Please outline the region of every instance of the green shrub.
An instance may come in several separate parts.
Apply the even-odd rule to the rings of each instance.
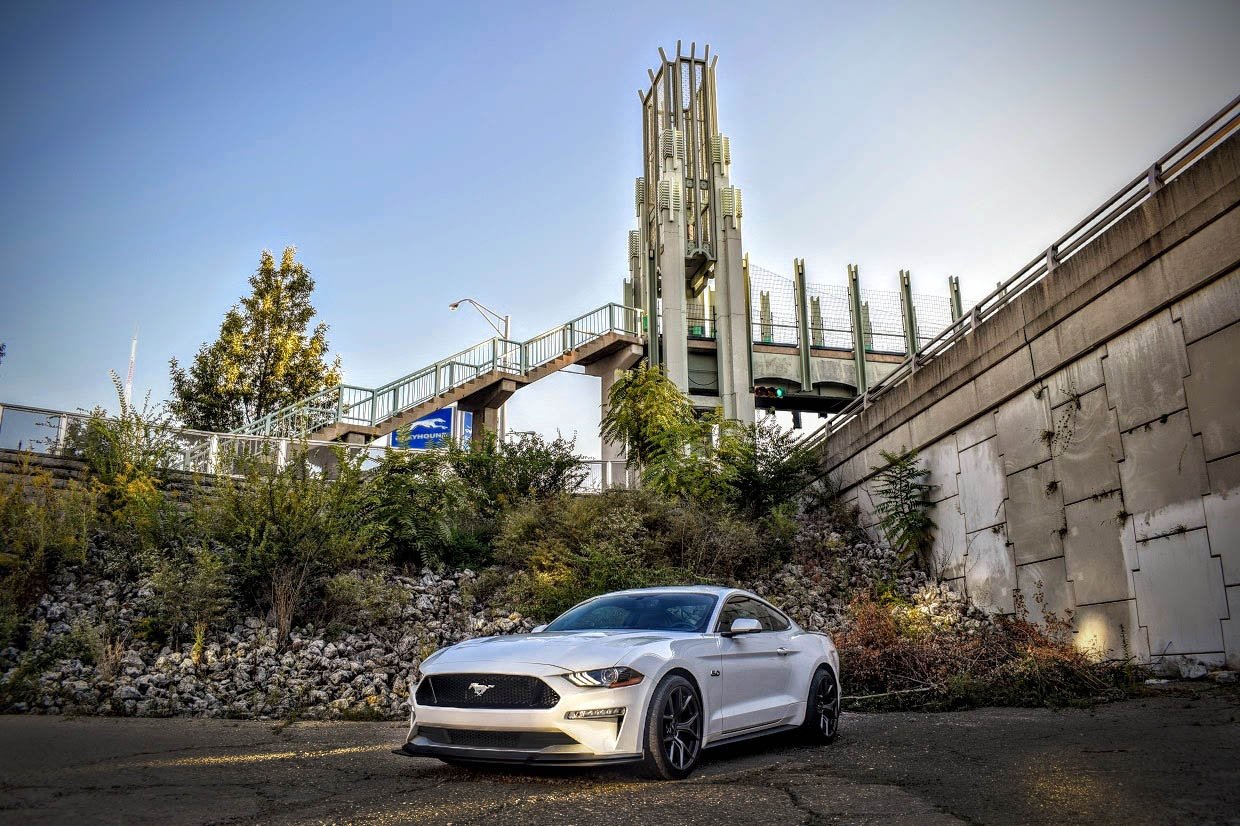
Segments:
[[[448,444],[439,452],[450,473],[472,494],[480,514],[491,516],[528,499],[542,499],[574,492],[589,474],[576,452],[575,441],[559,437],[549,441],[534,433],[520,434],[518,438],[500,441],[495,434],[487,433],[482,438],[468,445]]]
[[[528,501],[560,496],[574,491],[589,473],[575,453],[574,442],[560,438],[548,441],[534,434],[524,434],[519,439],[500,442],[493,434],[488,434],[467,447],[453,443],[429,452],[387,452],[367,485],[367,498],[380,542],[395,563],[437,569],[487,566],[492,560],[491,544],[503,513]]]
[[[510,512],[496,543],[499,560],[516,570],[507,591],[520,610],[535,617],[550,618],[587,597],[618,589],[690,581],[693,574],[668,565],[639,512],[622,493],[588,497],[561,497]]]
[[[20,644],[22,640],[22,632],[25,625],[25,613],[8,593],[0,595],[0,649]]]
[[[220,549],[226,571],[240,599],[273,613],[281,642],[285,639],[293,624],[314,597],[320,596],[327,579],[341,571],[359,567],[376,559],[376,532],[366,497],[360,457],[351,458],[337,448],[335,475],[330,481],[320,475],[303,452],[296,452],[284,469],[274,470],[271,466],[255,461],[240,462],[246,472],[241,478],[219,477],[211,490],[198,496],[195,518],[200,538]]]
[[[764,565],[764,553],[753,524],[731,513],[692,506],[648,492],[613,491],[599,496],[552,498],[510,511],[496,540],[497,559],[513,573],[508,585],[481,581],[474,587],[475,593],[499,592],[526,613],[544,618],[554,616],[582,599],[611,590],[667,584],[722,581]]]
[[[365,496],[374,526],[376,540],[393,563],[437,569],[487,563],[489,559],[488,541],[494,530],[492,522],[479,513],[474,494],[452,471],[442,451],[416,452],[389,451],[366,485]]]
[[[719,450],[722,461],[733,469],[727,482],[727,500],[730,507],[753,518],[762,518],[777,513],[780,520],[790,518],[795,513],[797,501],[823,474],[818,453],[802,448],[799,435],[782,428],[773,417],[762,417],[755,424],[725,428],[720,441]]]
[[[91,490],[74,482],[60,487],[49,472],[35,469],[24,458],[17,474],[0,477],[0,648],[21,641],[25,613],[46,586],[49,579],[64,566],[79,564],[85,560],[89,534],[94,520],[94,496]]]
[[[918,453],[913,450],[896,453],[880,451],[886,465],[872,469],[879,472],[875,478],[875,508],[881,530],[893,549],[905,560],[928,561],[935,525],[927,512],[932,506],[927,497],[932,486],[925,482],[930,470],[918,465]]]
[[[360,572],[350,572],[337,575],[328,580],[325,589],[329,614],[334,622],[351,629],[381,627],[399,618],[403,607],[409,597],[404,589],[386,579],[382,573],[367,574]]]
[[[750,425],[724,419],[720,410],[697,411],[660,369],[643,364],[627,372],[615,383],[609,397],[609,409],[601,424],[602,437],[625,446],[630,465],[640,468],[643,488],[717,512],[725,512],[759,521],[766,551],[774,558],[781,558],[790,549],[798,500],[823,474],[817,452],[803,448],[797,435],[781,428],[771,416]]]
[[[110,375],[117,397],[120,414],[111,418],[103,408],[95,408],[85,421],[77,420],[71,422],[67,430],[64,451],[85,461],[93,474],[108,484],[120,476],[153,476],[170,465],[173,458],[181,448],[173,418],[163,405],[152,406],[148,395],[141,408],[127,401],[121,380],[114,371]]]
[[[709,507],[695,502],[667,502],[649,491],[633,498],[636,506],[640,506],[660,556],[667,559],[673,567],[691,572],[698,581],[704,582],[736,580],[767,569],[776,562],[761,532],[761,524],[720,506]]]
[[[223,617],[229,605],[229,585],[224,562],[219,554],[202,547],[182,554],[156,561],[151,583],[153,593],[153,625],[144,630],[149,634],[161,636],[177,645],[188,633],[200,638],[209,627]]]
[[[136,562],[138,552],[155,548],[174,540],[180,532],[179,512],[160,488],[160,474],[168,467],[180,447],[172,419],[163,407],[151,407],[149,397],[140,408],[127,401],[119,377],[110,373],[118,398],[119,415],[111,418],[103,408],[96,408],[86,420],[72,420],[67,430],[63,452],[87,462],[98,509],[99,544],[105,552],[104,565],[109,575],[132,580],[138,573]]]

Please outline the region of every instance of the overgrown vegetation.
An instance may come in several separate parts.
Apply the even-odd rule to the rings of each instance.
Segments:
[[[151,405],[148,395],[140,408],[127,399],[119,376],[113,371],[110,375],[116,393],[119,414],[113,418],[103,408],[95,408],[85,420],[74,420],[69,423],[63,448],[64,454],[84,460],[90,471],[89,486],[96,509],[94,524],[96,545],[107,550],[112,576],[133,577],[138,571],[139,555],[177,540],[180,531],[179,516],[171,500],[159,490],[159,476],[181,446],[176,438],[173,419],[164,407]]]
[[[842,662],[848,663],[847,691],[856,707],[872,709],[921,708],[940,710],[988,705],[1073,705],[1120,697],[1134,689],[1135,672],[1132,661],[1104,662],[1096,652],[1082,651],[1073,644],[1070,618],[1044,611],[1042,624],[1031,620],[1022,597],[1017,593],[1015,614],[970,620],[962,610],[946,610],[887,595],[860,594],[850,607],[850,627],[836,636]]]
[[[693,408],[659,370],[642,365],[616,383],[602,432],[624,444],[642,489],[584,496],[576,492],[586,474],[572,441],[527,435],[501,442],[493,437],[425,452],[389,451],[376,461],[343,450],[292,444],[280,468],[267,456],[222,456],[234,475],[215,478],[182,500],[169,493],[162,475],[174,443],[166,411],[121,403],[119,417],[94,414],[70,435],[67,451],[87,462],[89,479],[65,484],[32,469],[0,482],[0,647],[40,638],[48,628],[30,621],[30,607],[61,571],[71,569],[132,584],[143,591],[145,619],[125,631],[137,642],[189,646],[190,662],[199,665],[213,636],[256,612],[276,629],[272,644],[283,645],[293,628],[313,623],[320,631],[382,627],[398,620],[407,591],[393,586],[392,573],[480,569],[462,599],[509,607],[545,621],[587,596],[621,588],[676,583],[753,581],[790,559],[815,577],[837,577],[854,599],[838,641],[845,664],[846,692],[873,706],[947,708],[985,703],[1062,704],[1121,691],[1130,675],[1073,648],[1067,621],[1048,614],[1045,626],[1032,623],[1024,613],[984,621],[962,609],[944,612],[909,597],[909,565],[926,564],[934,525],[928,513],[926,473],[912,451],[886,455],[876,474],[880,528],[904,560],[882,576],[862,578],[840,557],[855,546],[873,550],[856,520],[820,478],[818,458],[768,417],[748,427]],[[32,652],[1,692],[13,699],[53,658],[71,656],[114,670],[130,641],[105,627],[75,627],[55,649]]]
[[[78,486],[58,488],[51,474],[25,465],[17,475],[0,477],[0,648],[25,642],[24,615],[46,586],[51,576],[62,567],[85,562],[89,534],[96,514],[91,490]]]
[[[336,573],[381,559],[376,544],[378,529],[371,516],[361,458],[348,456],[340,447],[335,454],[335,473],[331,480],[323,478],[305,450],[294,451],[287,464],[279,470],[253,460],[240,463],[246,472],[241,477],[219,477],[211,492],[200,497],[193,523],[201,538],[223,551],[224,564],[235,595],[272,615],[282,641],[311,600],[321,595],[326,581]]]

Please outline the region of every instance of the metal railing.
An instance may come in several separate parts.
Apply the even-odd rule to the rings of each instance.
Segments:
[[[172,428],[164,434],[179,448],[169,456],[166,469],[209,475],[242,475],[249,463],[257,461],[281,470],[290,461],[305,457],[321,475],[330,477],[339,450],[351,460],[363,456],[363,469],[374,467],[389,451],[403,453],[410,449],[380,443],[361,445],[322,441]],[[88,421],[92,414],[12,404],[0,404],[0,448],[56,456],[72,455],[68,437],[74,428]],[[634,489],[639,485],[636,472],[628,468],[625,461],[581,458],[580,463],[587,473],[575,492],[585,494],[617,489]]]
[[[614,333],[642,336],[642,310],[610,303],[523,342],[497,338],[492,338],[377,388],[342,385],[321,391],[236,430],[234,434],[286,438],[300,438],[336,424],[372,428],[486,374],[525,375],[605,335]]]
[[[65,411],[22,405],[0,404],[0,448],[50,454],[61,452],[72,427],[89,419],[90,413]]]
[[[583,459],[582,464],[589,473],[577,489],[577,493],[600,493],[610,490],[630,490],[639,487],[637,472],[627,467],[627,463],[623,460]]]
[[[1232,134],[1240,130],[1240,97],[1239,95],[1148,168],[997,287],[969,310],[929,340],[915,353],[909,355],[896,370],[874,384],[812,433],[806,436],[803,445],[817,445],[852,421],[873,402],[913,375],[919,367],[937,358],[1071,258]]]

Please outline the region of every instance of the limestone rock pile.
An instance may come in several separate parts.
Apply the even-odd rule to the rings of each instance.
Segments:
[[[838,532],[830,531],[819,537],[815,548],[803,549],[813,554],[810,561],[785,564],[771,575],[749,584],[751,589],[785,611],[806,630],[833,632],[846,626],[848,605],[856,594],[886,589],[908,599],[928,584],[927,575],[909,566],[901,565],[896,552],[882,544],[856,539],[850,541]]]
[[[468,638],[530,631],[536,623],[505,606],[478,606],[469,595],[478,575],[466,570],[448,575],[385,576],[385,586],[398,589],[395,612],[383,621],[352,620],[350,630],[338,626],[297,626],[282,645],[269,618],[246,616],[226,630],[215,628],[196,646],[191,639],[174,646],[148,642],[153,595],[148,583],[129,584],[67,575],[37,605],[31,639],[39,641],[30,651],[0,650],[0,703],[6,695],[10,712],[110,714],[149,716],[184,715],[270,719],[292,717],[400,718],[407,714],[410,675],[423,659],[438,648]],[[851,595],[861,590],[885,589],[913,599],[913,608],[935,622],[964,621],[970,614],[962,599],[948,590],[927,585],[924,574],[900,564],[894,552],[880,544],[826,530],[808,533],[813,544],[800,549],[806,562],[785,565],[763,579],[741,584],[770,599],[810,631],[833,631],[843,628]]]
[[[192,641],[173,647],[142,642],[140,631],[149,590],[105,581],[64,580],[38,604],[33,637],[39,646],[25,653],[12,648],[0,651],[0,680],[11,688],[24,680],[27,687],[8,712],[113,714],[155,716],[184,714],[262,719],[294,716],[321,718],[345,716],[399,718],[407,714],[410,673],[423,659],[439,647],[468,638],[529,631],[536,623],[508,610],[468,605],[461,589],[476,577],[471,571],[442,576],[428,573],[419,578],[392,576],[391,581],[407,593],[398,616],[381,627],[333,635],[313,626],[294,628],[284,646],[277,644],[277,631],[264,618],[248,617],[225,632],[212,633],[196,651]]]

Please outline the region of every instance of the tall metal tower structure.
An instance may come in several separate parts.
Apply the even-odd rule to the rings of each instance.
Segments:
[[[715,70],[718,58],[711,56],[708,45],[699,57],[694,43],[685,55],[679,41],[673,58],[661,48],[658,70],[649,70],[650,88],[639,92],[642,107],[644,175],[636,179],[635,202],[639,228],[629,235],[630,276],[625,289],[625,304],[645,309],[650,325],[647,358],[665,368],[670,379],[700,407],[721,405],[725,417],[751,423],[755,417],[749,349],[750,333],[747,283],[741,236],[742,203],[741,190],[730,183],[730,140],[719,131]],[[717,347],[715,360],[693,363],[687,343],[690,326],[711,331]],[[710,386],[709,396],[693,392]]]

